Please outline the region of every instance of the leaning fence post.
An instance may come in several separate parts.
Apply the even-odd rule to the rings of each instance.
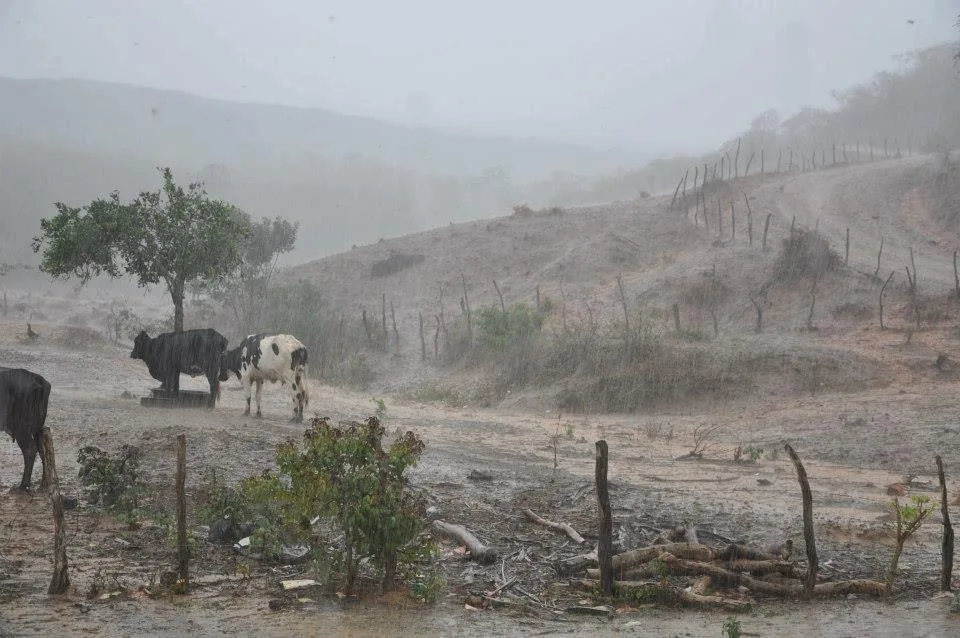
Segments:
[[[66,535],[63,517],[63,504],[59,486],[59,481],[55,461],[55,456],[52,436],[49,427],[43,427],[41,433],[42,438],[43,472],[44,477],[42,481],[48,487],[53,509],[54,523],[54,566],[53,573],[47,594],[54,595],[64,593],[70,585],[66,549]]]
[[[608,446],[605,440],[596,441],[595,483],[596,481],[599,520],[598,549],[598,559],[600,571],[600,579],[601,591],[609,596],[613,593],[612,538],[612,514],[607,481],[608,467]]]

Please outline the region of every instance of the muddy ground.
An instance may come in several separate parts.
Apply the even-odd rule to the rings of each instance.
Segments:
[[[46,596],[51,568],[52,525],[47,498],[8,491],[20,478],[20,450],[8,442],[0,450],[0,635],[56,634],[155,635],[189,631],[211,634],[384,635],[588,634],[632,631],[644,635],[717,636],[727,613],[623,605],[613,619],[593,619],[553,611],[586,598],[558,584],[551,562],[581,552],[564,537],[529,523],[520,511],[528,506],[547,518],[569,522],[589,539],[594,532],[594,441],[604,437],[611,446],[610,477],[617,539],[626,549],[650,541],[650,529],[693,520],[705,534],[761,546],[790,538],[802,548],[799,489],[786,456],[770,453],[788,439],[805,459],[813,490],[820,557],[826,575],[837,579],[881,577],[892,547],[885,486],[903,479],[901,468],[912,468],[919,481],[932,481],[930,452],[940,449],[951,467],[958,437],[953,394],[942,382],[850,396],[829,394],[761,405],[730,405],[702,414],[567,417],[518,411],[448,408],[387,397],[386,427],[414,430],[428,442],[422,462],[411,476],[450,522],[463,523],[510,559],[485,568],[465,560],[453,544],[447,543],[442,564],[449,585],[436,605],[422,605],[403,595],[345,603],[312,592],[297,598],[280,592],[280,579],[312,576],[308,566],[264,564],[206,543],[192,565],[194,578],[209,577],[187,597],[158,593],[156,577],[175,563],[174,553],[148,518],[137,532],[83,504],[67,513],[71,590],[65,597]],[[23,366],[43,374],[53,385],[48,423],[53,430],[63,493],[80,497],[75,453],[86,444],[112,450],[125,442],[142,448],[144,475],[154,489],[153,508],[170,512],[176,435],[185,432],[188,440],[188,491],[194,495],[214,467],[232,481],[271,466],[275,444],[302,431],[287,422],[288,396],[276,386],[264,389],[264,420],[244,418],[239,383],[228,383],[215,411],[143,408],[136,399],[155,385],[141,362],[129,359],[127,347],[111,345],[83,331],[38,324],[41,340],[26,343],[20,322],[0,323],[0,359],[6,366]],[[753,611],[741,618],[744,630],[757,635],[957,635],[960,615],[949,613],[949,600],[934,598],[939,562],[939,528],[933,519],[909,545],[901,563],[901,590],[892,606],[863,598],[812,603],[758,599]],[[339,419],[361,418],[374,409],[371,396],[314,384],[311,411]],[[466,609],[463,598],[469,590],[494,589],[505,576],[547,607],[531,602],[527,611]],[[702,461],[673,460],[689,450],[693,428],[709,422],[723,427]],[[756,464],[732,462],[732,448],[744,441],[767,450]],[[96,583],[102,593],[121,592],[105,600],[87,596]],[[236,581],[238,565],[250,565],[251,578]],[[472,470],[490,475],[491,480],[469,480]],[[271,611],[269,601],[285,600],[284,609]],[[184,378],[184,386],[201,389],[201,382]],[[555,466],[552,437],[559,432]]]
[[[572,211],[484,220],[385,241],[295,268],[287,275],[309,277],[344,314],[381,308],[384,292],[396,301],[401,351],[370,358],[381,373],[375,390],[354,392],[314,382],[309,412],[337,419],[363,419],[374,411],[373,396],[385,398],[387,431],[413,429],[427,442],[426,452],[411,478],[448,522],[464,524],[508,558],[486,568],[466,560],[454,544],[446,541],[440,566],[448,584],[436,605],[423,605],[403,593],[351,602],[313,591],[298,596],[281,592],[281,579],[314,576],[310,566],[265,564],[218,546],[203,544],[191,566],[198,585],[188,597],[161,593],[155,582],[176,560],[152,514],[136,532],[82,503],[67,516],[72,591],[61,598],[45,595],[51,569],[52,525],[47,498],[7,492],[20,481],[21,457],[15,444],[0,442],[0,635],[156,635],[173,633],[294,635],[510,635],[622,633],[716,637],[728,613],[623,605],[612,618],[590,618],[554,611],[589,599],[563,586],[551,567],[556,560],[582,552],[565,537],[526,521],[524,506],[551,520],[569,522],[591,542],[595,540],[594,454],[597,439],[609,441],[615,541],[624,549],[647,544],[657,529],[691,521],[706,542],[740,541],[760,547],[792,538],[802,567],[800,491],[781,444],[789,441],[803,459],[810,478],[822,575],[830,579],[882,578],[894,544],[887,487],[914,477],[907,492],[933,495],[935,453],[943,455],[952,495],[960,462],[956,399],[960,368],[960,307],[950,295],[955,283],[951,257],[960,235],[934,223],[936,203],[908,179],[936,176],[935,159],[919,157],[808,173],[747,178],[724,196],[738,202],[747,191],[759,233],[761,215],[771,214],[769,251],[742,235],[722,237],[672,210],[664,198]],[[245,419],[239,383],[229,381],[215,411],[143,408],[137,399],[156,385],[143,364],[102,336],[113,292],[107,284],[81,295],[20,270],[1,281],[10,294],[10,318],[0,322],[0,366],[23,366],[44,375],[53,385],[48,422],[53,431],[64,494],[79,496],[77,449],[91,444],[111,451],[126,443],[140,447],[153,510],[171,514],[176,435],[187,434],[189,508],[194,511],[212,468],[231,483],[272,466],[276,444],[303,431],[288,422],[289,399],[276,385],[264,388],[264,420]],[[706,272],[717,273],[732,292],[716,310],[718,331],[705,346],[763,364],[743,394],[690,399],[632,415],[557,415],[557,386],[516,388],[503,397],[489,397],[487,369],[421,364],[417,320],[439,313],[440,297],[452,317],[464,280],[475,308],[496,302],[495,278],[508,303],[532,299],[537,288],[557,306],[545,330],[585,313],[606,320],[621,313],[617,276],[658,330],[671,331],[671,305],[679,300],[683,326],[712,335],[710,314],[682,301]],[[939,567],[939,515],[933,515],[906,548],[892,604],[861,597],[811,603],[757,597],[752,611],[740,617],[746,635],[795,636],[960,636],[960,614],[950,614],[950,600],[936,596]],[[809,326],[810,287],[804,282],[771,290],[762,334],[755,334],[751,295],[769,278],[780,243],[794,223],[825,232],[836,250],[851,228],[850,266],[819,282],[815,327]],[[885,238],[881,272],[902,272],[914,248],[926,313],[917,331],[904,278],[898,274],[886,291],[887,330],[878,329],[876,303],[881,283],[873,277],[880,238]],[[526,609],[472,610],[464,606],[469,590],[491,590],[516,577],[508,593]],[[142,317],[170,312],[163,295],[125,291],[126,302]],[[425,256],[420,264],[387,277],[373,277],[371,267],[393,254]],[[701,461],[676,460],[691,450],[696,428],[718,426]],[[764,448],[756,463],[734,463],[736,446]],[[41,336],[34,342],[25,337],[27,320]],[[183,388],[202,389],[202,381],[184,378]],[[433,394],[438,401],[424,404],[409,398]]]

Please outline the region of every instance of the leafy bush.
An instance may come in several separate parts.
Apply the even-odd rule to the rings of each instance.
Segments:
[[[820,276],[829,271],[838,269],[842,264],[842,259],[830,246],[828,241],[818,232],[800,228],[794,230],[783,242],[780,254],[774,268],[774,279],[782,283],[796,280],[811,276]]]
[[[489,306],[481,307],[476,313],[479,343],[490,350],[503,351],[528,340],[540,332],[543,322],[544,316],[524,303],[517,303],[505,311],[495,306]]]
[[[344,539],[342,562],[345,572],[345,590],[353,592],[360,562],[368,557],[379,570],[383,589],[392,588],[399,565],[409,562],[418,555],[418,545],[409,546],[422,529],[424,503],[407,485],[404,472],[418,462],[425,445],[411,432],[401,435],[385,450],[382,443],[384,429],[374,416],[362,424],[354,422],[334,426],[325,418],[315,418],[299,443],[289,441],[280,445],[277,454],[278,471],[245,480],[240,488],[245,502],[260,505],[255,517],[256,529],[250,543],[269,548],[285,534],[310,535],[310,521],[317,514],[330,520],[342,532]]]
[[[141,501],[147,487],[141,483],[139,470],[140,450],[136,446],[124,445],[112,455],[95,446],[85,446],[78,451],[78,461],[80,468],[78,474],[81,484],[89,488],[88,501],[92,504],[100,504],[112,512],[132,529],[139,527],[139,521],[142,516]]]

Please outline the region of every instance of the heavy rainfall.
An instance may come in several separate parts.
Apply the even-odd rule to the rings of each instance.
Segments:
[[[5,0],[0,7],[0,427],[12,441],[0,445],[0,635],[599,635],[947,636],[960,634],[960,579],[953,573],[953,521],[960,516],[960,432],[955,401],[960,375],[960,7],[956,0],[545,2],[184,2]]]

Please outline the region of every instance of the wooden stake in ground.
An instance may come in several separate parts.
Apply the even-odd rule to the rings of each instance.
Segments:
[[[679,335],[681,330],[680,327],[680,322],[679,307],[678,303],[672,304],[672,309],[676,333]]]
[[[601,591],[607,595],[612,595],[613,591],[612,542],[612,514],[608,489],[607,477],[608,471],[608,446],[605,440],[596,441],[596,454],[595,477],[597,492],[599,523],[598,548],[598,559],[600,571],[600,579]]]
[[[938,475],[941,491],[941,513],[943,530],[941,550],[942,556],[942,563],[940,585],[940,591],[951,591],[954,544],[954,532],[949,518],[948,497],[942,458],[938,454],[935,458],[938,470]]]
[[[382,338],[383,340],[382,349],[385,353],[388,349],[388,332],[386,320],[386,298],[385,291],[382,295]]]
[[[497,280],[493,280],[493,284],[499,298],[502,312],[506,313],[505,305],[502,293],[496,281]]]
[[[753,233],[752,210],[749,203],[749,200],[745,191],[743,194],[747,210],[748,236],[748,245],[752,247]]]
[[[770,220],[773,213],[768,213],[765,221],[763,234],[762,241],[762,251],[766,253],[767,245],[767,238]]]
[[[396,354],[399,355],[400,353],[399,332],[398,331],[395,315],[395,311],[393,302],[391,299],[390,304],[390,311],[392,326],[394,337]]]
[[[881,330],[884,330],[885,328],[883,317],[883,295],[886,288],[889,283],[893,277],[895,271],[891,271],[890,275],[888,277],[882,286],[879,295],[879,318]]]
[[[877,258],[877,265],[874,274],[874,278],[878,277],[879,270],[880,268],[881,258],[884,242],[883,236],[881,236],[881,240]],[[960,290],[960,288],[957,289]]]
[[[183,583],[183,593],[189,593],[189,547],[187,537],[186,504],[185,495],[186,460],[186,436],[180,433],[177,437],[177,467],[175,481],[175,485],[177,520],[178,550],[178,569],[179,577]]]
[[[468,340],[468,344],[472,345],[472,318],[471,311],[467,289],[467,286],[464,274],[462,272],[461,276],[463,291],[467,324]]]
[[[804,586],[805,596],[812,596],[815,587],[818,569],[818,559],[814,533],[812,507],[812,495],[804,466],[796,453],[790,445],[786,443],[785,448],[793,463],[796,470],[798,482],[800,483],[803,506],[804,537],[808,564],[806,580]]]
[[[424,335],[424,324],[422,312],[418,312],[419,320],[419,333],[421,344],[421,359],[424,363],[427,357],[426,352],[426,347]]]
[[[957,256],[958,252],[956,249],[953,254],[953,266],[955,281],[955,290],[957,299],[960,299],[960,274],[958,274]]]
[[[844,265],[847,266],[849,261],[850,237],[850,230],[848,226],[846,229],[845,252],[845,258]]]
[[[734,201],[731,201],[731,231],[732,229],[731,237],[731,241],[734,241],[736,236],[736,221]]]
[[[618,274],[617,278],[617,282],[620,294],[622,306],[625,318],[625,333],[627,336],[628,341],[629,339],[630,329],[628,308],[623,285],[622,282],[622,274]]]
[[[48,590],[48,594],[53,595],[64,593],[70,585],[66,549],[66,532],[63,517],[63,506],[55,460],[55,455],[52,437],[49,427],[43,427],[41,432],[42,440],[42,448],[43,468],[52,504],[54,523],[54,562],[52,578]]]

